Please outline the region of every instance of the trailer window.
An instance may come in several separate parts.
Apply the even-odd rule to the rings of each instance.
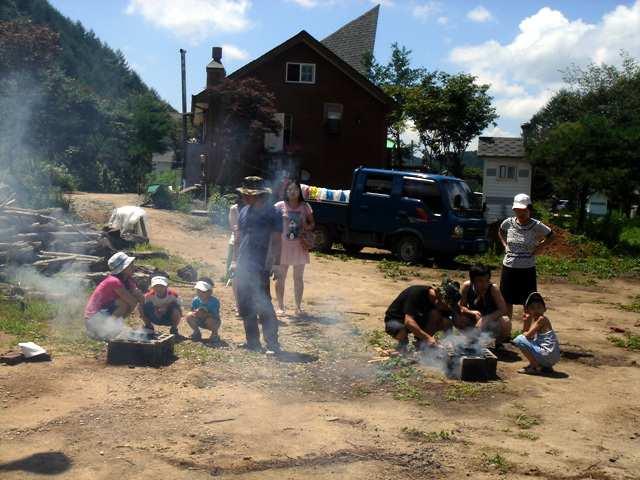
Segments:
[[[409,198],[420,200],[431,213],[438,214],[442,214],[442,200],[440,190],[437,183],[428,182],[424,181],[405,178],[403,182],[403,196]]]
[[[364,193],[368,193],[390,195],[392,189],[393,177],[385,175],[368,175],[366,179],[365,184]]]

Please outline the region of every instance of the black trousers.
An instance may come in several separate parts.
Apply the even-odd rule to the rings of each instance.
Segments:
[[[251,348],[256,348],[260,346],[260,337],[259,324],[262,324],[262,332],[267,348],[275,348],[279,347],[278,336],[278,321],[271,301],[268,270],[257,272],[237,272],[234,280],[237,286],[237,290],[239,313],[243,320],[247,344]]]

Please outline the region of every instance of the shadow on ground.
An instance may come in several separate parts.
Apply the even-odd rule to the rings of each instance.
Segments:
[[[60,474],[68,470],[72,466],[72,461],[68,456],[61,452],[46,452],[42,453],[37,453],[21,459],[6,463],[0,464],[0,472],[15,471],[21,471],[45,475],[55,475]]]

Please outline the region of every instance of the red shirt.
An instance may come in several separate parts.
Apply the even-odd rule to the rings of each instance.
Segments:
[[[126,284],[116,276],[112,275],[109,275],[98,285],[90,297],[84,312],[85,318],[88,319],[92,317],[101,310],[106,308],[112,304],[118,297],[115,290],[123,288],[131,291],[135,286],[132,279],[128,279]]]
[[[145,295],[145,303],[149,302],[153,304],[159,314],[166,312],[167,308],[171,305],[178,302],[178,295],[175,291],[171,289],[167,289],[167,294],[163,297],[158,297],[153,289],[150,289]]]

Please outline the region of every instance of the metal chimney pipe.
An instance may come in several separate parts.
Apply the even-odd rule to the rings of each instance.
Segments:
[[[216,62],[221,63],[222,55],[222,47],[212,47],[212,57]]]

